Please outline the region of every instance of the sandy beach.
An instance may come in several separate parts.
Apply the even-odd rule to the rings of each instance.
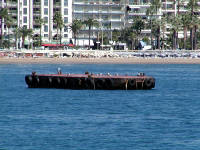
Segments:
[[[0,58],[0,64],[200,64],[200,59],[198,58]]]

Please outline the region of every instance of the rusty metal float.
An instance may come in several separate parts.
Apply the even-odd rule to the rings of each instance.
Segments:
[[[29,88],[52,88],[73,89],[80,89],[101,90],[142,90],[146,90],[151,89],[155,87],[155,78],[151,77],[152,76],[147,76],[143,73],[139,73],[139,74],[135,76],[125,75],[112,75],[108,73],[109,74],[92,74],[87,72],[84,74],[62,74],[60,70],[58,70],[58,74],[37,74],[36,72],[32,72],[32,74],[28,75],[25,76],[25,81]]]

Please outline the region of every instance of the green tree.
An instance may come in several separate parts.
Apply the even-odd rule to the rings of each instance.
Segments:
[[[146,12],[146,15],[149,16],[148,19],[150,27],[151,33],[150,32],[151,44],[152,49],[153,47],[153,41],[152,28],[152,18],[154,13],[153,9],[150,8],[152,7],[149,7]]]
[[[106,33],[105,32],[101,32],[100,35],[100,39],[103,39],[101,41],[101,45],[105,45],[109,44],[109,39]],[[103,49],[103,46],[102,47]]]
[[[192,20],[190,24],[190,26],[193,31],[193,37],[191,42],[192,42],[191,46],[192,44],[192,49],[196,50],[197,48],[197,31],[200,25],[200,20],[197,15],[195,15]]]
[[[13,34],[15,38],[15,46],[17,50],[18,48],[18,39],[21,38],[22,35],[20,31],[20,28],[16,28],[13,30]]]
[[[177,32],[180,31],[181,27],[181,17],[177,15],[178,16],[172,17],[169,18],[169,19],[171,23],[171,27],[172,37],[173,42],[172,40],[172,49],[176,50],[177,46],[178,41],[177,43],[178,37],[177,36]]]
[[[22,45],[24,49],[25,45],[24,47],[24,42],[26,38],[27,37],[28,37],[32,36],[33,32],[33,30],[31,29],[27,29],[24,25],[21,29],[20,27],[20,33],[22,37]]]
[[[8,34],[7,32],[8,38],[8,48],[10,48],[10,29],[12,25],[15,25],[13,24],[17,22],[9,15],[8,15],[7,19],[5,21],[5,25],[6,25],[8,29]]]
[[[157,15],[159,10],[160,9],[162,4],[161,1],[162,0],[151,0],[151,5],[150,7]]]
[[[134,35],[135,33],[138,38],[137,39],[140,39],[141,37],[142,28],[143,30],[145,26],[145,23],[143,19],[139,16],[138,16],[134,18],[133,23],[130,29],[135,32]],[[137,40],[135,44],[138,45],[138,40]],[[128,31],[129,34],[130,32],[130,35],[127,36],[130,36],[131,34],[131,32]]]
[[[164,49],[165,41],[165,34],[167,26],[166,26],[168,18],[167,16],[163,16],[161,19],[161,25],[160,23],[162,34],[162,45],[161,49],[163,50]]]
[[[40,24],[39,25],[40,31],[40,44],[39,44],[41,47],[42,43],[42,32],[41,34],[42,30],[42,26],[45,25],[45,22],[43,18],[39,17],[36,21],[36,23]]]
[[[112,41],[112,22],[111,21],[108,23],[104,24],[104,27],[108,30],[109,30],[110,35],[107,36],[109,36],[111,41]]]
[[[183,48],[186,49],[187,34],[188,29],[190,25],[191,19],[191,17],[189,13],[184,13],[186,14],[182,14],[180,15],[181,19],[181,26],[184,32],[184,33]]]
[[[8,17],[9,16],[8,11],[8,9],[6,8],[1,8],[0,12],[1,24],[2,25]],[[3,44],[2,46],[3,43],[3,41],[4,35],[3,28],[1,28],[1,35],[0,33],[1,37],[0,45],[2,48]]]
[[[153,15],[157,16],[162,5],[161,0],[152,0],[151,3],[149,10],[150,8],[150,14]],[[157,35],[156,33],[157,37],[156,35],[157,41],[157,49],[160,49],[160,25],[154,23],[156,26],[157,27],[156,31]],[[162,18],[158,17],[156,19],[156,21],[160,23],[160,19]],[[153,26],[153,23],[152,24]]]
[[[191,48],[192,50],[196,48],[196,46],[194,40],[195,32],[195,28],[196,28],[194,24],[195,24],[196,21],[195,20],[197,14],[194,13],[197,12],[199,8],[198,1],[199,0],[189,0],[189,3],[187,5],[187,9],[189,10],[191,17],[191,23],[190,28],[191,26],[190,33],[190,38]]]
[[[56,25],[57,29],[57,38],[59,36],[60,41],[60,46],[62,43],[62,30],[64,26],[63,17],[62,19],[62,14],[60,12],[56,12],[53,17],[53,21]],[[58,30],[60,30],[60,35],[59,35],[58,34]]]
[[[90,45],[91,31],[92,27],[98,27],[99,26],[99,22],[98,21],[91,18],[89,18],[89,19],[84,21],[83,23],[89,28],[89,48],[90,50]]]
[[[130,32],[128,34],[128,38],[131,44],[131,50],[135,49],[134,45],[135,47],[135,42],[137,38],[137,35],[135,31]]]
[[[120,31],[116,29],[114,30],[113,31],[112,37],[113,41],[114,41],[118,42],[120,39],[119,40],[120,36]]]
[[[161,21],[154,18],[153,20],[152,18],[152,29],[151,33],[152,31],[152,36],[154,36],[156,40],[156,46],[155,44],[153,48],[156,49],[154,48],[159,49],[160,49],[160,29]]]
[[[74,37],[74,41],[75,40],[74,42],[76,46],[76,44],[77,36],[83,25],[82,21],[77,19],[75,19],[69,27],[73,33]]]

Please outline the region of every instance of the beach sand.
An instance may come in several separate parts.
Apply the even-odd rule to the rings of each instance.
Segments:
[[[0,64],[200,64],[200,59],[196,58],[0,58]]]

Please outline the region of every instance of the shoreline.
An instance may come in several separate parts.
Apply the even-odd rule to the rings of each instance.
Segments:
[[[200,64],[200,59],[198,58],[74,58],[70,57],[68,58],[0,58],[0,64]]]

